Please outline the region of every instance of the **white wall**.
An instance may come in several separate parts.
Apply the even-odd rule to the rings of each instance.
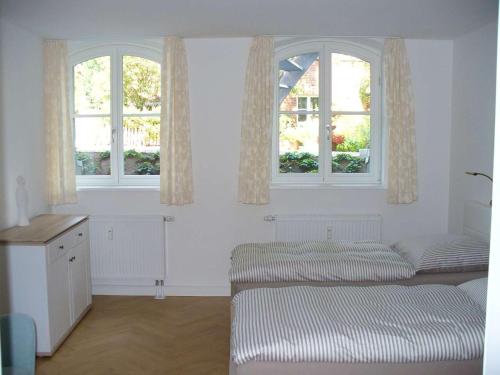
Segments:
[[[240,116],[246,63],[250,42],[248,38],[192,39],[186,41],[189,69],[195,204],[183,207],[167,207],[159,204],[159,193],[155,191],[80,191],[78,205],[59,207],[54,211],[62,213],[117,214],[152,214],[175,215],[176,221],[168,225],[168,294],[228,294],[229,251],[237,244],[248,241],[267,241],[272,239],[273,225],[262,220],[266,214],[289,213],[379,213],[384,216],[383,239],[389,241],[413,234],[446,231],[448,226],[449,176],[449,138],[451,119],[451,91],[452,41],[411,40],[407,42],[413,77],[416,105],[419,175],[419,202],[406,206],[391,206],[386,203],[386,191],[379,190],[273,190],[269,206],[248,206],[237,203],[237,183],[239,156]]]
[[[491,200],[492,185],[490,181],[480,176],[476,177],[465,175],[465,171],[477,171],[492,175],[493,163],[496,59],[497,23],[495,22],[455,40],[453,50],[453,81],[451,151],[449,228],[450,232],[460,232],[463,224],[463,213],[464,201],[472,199],[487,203]]]
[[[30,217],[47,210],[45,199],[43,173],[43,159],[42,92],[42,58],[41,39],[33,34],[17,27],[4,19],[0,19],[0,33],[1,37],[0,48],[0,163],[0,228],[14,225],[17,219],[16,202],[15,204],[16,177],[20,175],[24,176],[27,183],[29,198],[29,211]]]
[[[15,26],[0,18],[0,229],[14,225],[17,220],[17,213],[15,200],[16,182],[16,176],[22,175],[26,178],[30,203],[29,212],[31,217],[48,209],[45,203],[43,184],[43,142],[42,119],[42,62],[41,39],[26,31]],[[8,288],[4,279],[6,272],[3,268],[5,263],[0,252],[0,313],[8,311],[8,306],[6,292]]]
[[[496,230],[491,232],[491,245],[489,269],[487,308],[485,335],[484,363],[483,374],[500,374],[500,357],[497,350],[500,346],[500,321],[498,318],[500,315],[500,294],[496,290],[500,282],[500,231]],[[494,182],[493,191],[492,228],[500,228],[500,182],[498,178],[500,175],[500,135],[500,116],[495,116],[495,132],[497,136],[495,140],[494,157],[494,174],[496,178]],[[497,76],[496,85],[496,112],[500,114],[500,79],[500,65],[497,65],[496,72]],[[497,61],[500,61],[500,51],[497,51]],[[497,44],[500,39],[500,34],[497,38]]]

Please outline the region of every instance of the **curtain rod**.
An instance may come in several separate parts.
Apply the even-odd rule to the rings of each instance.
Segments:
[[[360,35],[352,36],[325,35],[299,34],[290,35],[270,34],[259,34],[247,35],[249,34],[233,35],[229,36],[221,34],[209,35],[198,35],[197,34],[184,36],[182,35],[175,35],[182,38],[189,39],[200,39],[223,38],[251,38],[259,36],[279,38],[341,38],[345,39],[354,38],[365,38],[363,39],[369,38],[376,39],[374,38],[391,39],[400,39],[404,37],[398,36],[364,36]]]
[[[279,38],[324,38],[355,39],[400,39],[403,37],[397,36],[363,36],[359,35],[355,36],[319,35],[312,35],[306,34],[302,35],[298,34],[294,35],[279,35],[267,34],[251,35],[245,34],[228,36],[223,34],[207,35],[199,35],[195,34],[191,35],[167,34],[169,35],[143,36],[117,37],[116,36],[106,37],[91,37],[74,39],[70,38],[65,40],[72,41],[85,42],[106,41],[110,40],[115,41],[146,40],[161,39],[168,36],[177,36],[184,39],[227,39],[250,38],[261,36]],[[62,38],[44,38],[47,39],[52,39],[57,40]]]

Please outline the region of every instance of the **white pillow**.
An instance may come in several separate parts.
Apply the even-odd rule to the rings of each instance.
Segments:
[[[421,236],[410,239],[399,241],[392,246],[400,255],[413,264],[417,271],[424,272],[457,272],[487,270],[489,258],[489,245],[487,242],[464,235],[446,234],[437,234],[433,235]]]
[[[482,279],[477,279],[466,282],[462,284],[458,285],[458,287],[468,294],[470,298],[480,305],[484,311],[486,311],[487,295],[487,288],[488,278],[480,278]]]

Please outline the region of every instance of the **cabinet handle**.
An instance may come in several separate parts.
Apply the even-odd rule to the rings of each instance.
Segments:
[[[60,245],[59,248],[60,249],[64,249],[64,245]]]
[[[81,232],[77,234],[79,235],[78,236],[82,237],[83,235],[83,233]]]
[[[77,258],[74,256],[70,258],[69,261],[70,262],[72,262]]]

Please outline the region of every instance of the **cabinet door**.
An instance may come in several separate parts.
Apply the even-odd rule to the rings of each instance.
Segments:
[[[70,280],[71,316],[71,323],[73,324],[78,318],[88,305],[88,292],[87,261],[87,251],[88,243],[84,241],[69,251],[70,270],[69,274]]]
[[[86,264],[86,275],[87,279],[86,281],[87,301],[87,306],[91,305],[92,303],[92,285],[91,281],[92,275],[91,277],[91,272],[90,261],[91,263],[90,256],[90,245],[88,241],[86,243],[86,251],[85,249],[86,255],[85,254]]]
[[[69,267],[68,256],[65,254],[56,259],[54,262],[49,265],[48,272],[48,294],[49,310],[51,345],[51,349],[58,342],[71,326],[70,299],[70,294],[68,281],[69,273]]]

